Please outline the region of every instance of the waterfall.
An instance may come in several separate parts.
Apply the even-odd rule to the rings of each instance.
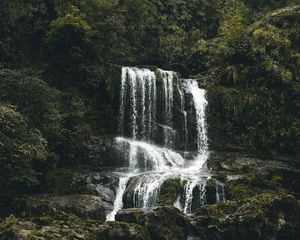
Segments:
[[[208,149],[208,145],[207,132],[205,117],[205,112],[207,104],[207,101],[205,97],[205,93],[206,93],[204,89],[199,89],[198,85],[196,81],[191,79],[186,79],[184,82],[186,92],[191,94],[192,96],[193,106],[194,104],[196,115],[195,119],[196,123],[196,128],[197,142],[196,140],[197,146],[197,150],[201,153],[206,153]]]
[[[216,202],[220,202],[225,200],[226,199],[225,188],[224,184],[219,182],[217,182],[216,187]]]
[[[149,140],[152,133],[153,125],[153,119],[155,119],[156,91],[156,76],[154,72],[147,69],[143,69],[124,67],[122,70],[120,97],[119,128],[120,134],[129,137],[133,139],[142,139]]]
[[[208,157],[208,145],[206,119],[206,113],[207,101],[205,97],[207,91],[199,88],[196,80],[188,79],[180,79],[175,72],[158,69],[154,71],[147,69],[141,69],[133,67],[122,67],[120,90],[119,127],[120,137],[116,137],[116,142],[126,161],[127,172],[125,177],[121,177],[114,205],[114,209],[107,218],[112,221],[117,211],[123,207],[136,207],[140,208],[151,207],[155,205],[160,193],[160,188],[165,181],[171,178],[179,179],[185,183],[182,194],[178,195],[175,205],[184,212],[189,214],[193,212],[196,207],[205,203],[205,183],[209,173],[205,167],[205,163]],[[221,186],[217,198],[223,199]]]
[[[113,221],[115,220],[115,216],[118,210],[120,210],[123,206],[122,198],[123,196],[124,191],[125,193],[127,183],[129,180],[131,176],[129,174],[128,176],[122,177],[119,180],[119,184],[117,192],[115,201],[114,202],[114,206],[113,210],[107,217],[107,221]]]
[[[176,75],[174,72],[170,71],[164,71],[160,69],[159,68],[159,72],[162,78],[163,84],[163,99],[164,111],[163,113],[165,124],[167,124],[171,126],[173,125],[172,118],[173,120],[173,111],[174,91],[174,76]]]

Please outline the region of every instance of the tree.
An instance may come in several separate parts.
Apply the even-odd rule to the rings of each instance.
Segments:
[[[60,88],[64,88],[74,86],[79,86],[85,83],[87,79],[88,71],[90,65],[98,59],[93,50],[93,45],[91,41],[92,29],[88,22],[85,19],[83,15],[78,8],[71,6],[65,15],[54,20],[50,24],[50,28],[46,35],[45,42],[49,48],[47,52],[49,56],[48,62],[49,66],[48,71],[54,85]]]
[[[39,163],[37,162],[46,161],[47,155],[47,143],[38,130],[30,128],[22,115],[16,111],[14,107],[0,103],[0,108],[0,193],[5,194],[18,192],[19,193],[26,192],[32,187],[38,185],[38,173],[33,167]]]
[[[21,70],[17,71],[5,69],[0,69],[0,101],[14,105],[21,114],[28,119],[28,123],[41,131],[43,135],[47,140],[51,151],[57,151],[65,140],[65,130],[63,125],[64,117],[61,104],[61,93],[56,89],[51,87],[44,81],[41,78],[36,72],[24,71]]]

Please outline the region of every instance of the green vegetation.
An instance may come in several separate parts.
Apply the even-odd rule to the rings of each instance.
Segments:
[[[201,208],[193,226],[189,226],[184,216],[171,206],[182,192],[185,184],[178,179],[168,179],[161,186],[157,204],[162,206],[146,211],[133,210],[124,221],[133,223],[104,223],[93,220],[86,220],[59,211],[54,214],[23,219],[9,217],[0,223],[0,238],[49,239],[151,239],[182,239],[194,231],[204,239],[299,239],[299,201],[284,193],[283,188],[296,196],[298,192],[298,158],[300,154],[300,0],[84,0],[0,0],[0,217],[7,216],[11,213],[16,195],[34,193],[63,194],[93,194],[86,184],[74,182],[72,169],[81,169],[82,165],[113,166],[120,159],[106,148],[106,141],[116,134],[120,66],[155,66],[176,71],[184,78],[196,78],[201,86],[206,87],[209,104],[208,115],[210,145],[212,149],[243,151],[266,156],[284,154],[295,172],[284,165],[279,168],[274,161],[273,172],[257,171],[254,165],[236,164],[237,161],[247,163],[247,159],[239,158],[219,161],[209,166],[217,174],[213,178],[226,183],[226,196],[229,201]],[[207,184],[207,204],[215,203],[217,182],[211,179]],[[193,192],[195,198],[200,199],[199,185]]]
[[[47,141],[43,138],[38,130],[30,128],[25,120],[20,113],[19,113],[11,106],[0,104],[0,160],[0,194],[19,193],[25,192],[33,186],[37,185],[39,171],[44,164],[47,157]]]
[[[189,0],[130,0],[126,1],[90,0],[73,0],[69,1],[55,0],[5,0],[0,2],[0,91],[1,121],[1,190],[15,192],[37,190],[42,190],[48,180],[44,176],[53,169],[76,166],[89,163],[85,158],[83,144],[93,136],[116,134],[117,110],[116,76],[120,65],[152,65],[175,70],[185,77],[194,76],[199,79],[199,83],[207,87],[210,106],[208,115],[210,140],[213,148],[229,149],[269,153],[299,154],[300,124],[300,51],[300,27],[299,23],[300,9],[298,0],[263,1],[227,0]],[[171,195],[161,202],[175,200]],[[172,189],[178,191],[178,185],[171,183]]]
[[[238,201],[227,201],[214,205],[202,207],[197,214],[199,217],[196,224],[199,235],[206,239],[239,239],[246,240],[262,238],[263,239],[297,239],[299,236],[299,226],[298,226],[300,206],[298,201],[290,195],[275,193],[263,193],[249,198]],[[201,228],[204,223],[206,227]]]
[[[175,179],[177,178],[173,179],[168,179],[161,185],[159,195],[157,202],[157,205],[168,205],[172,206],[176,201],[178,196],[183,189],[184,185],[181,181],[181,179]]]

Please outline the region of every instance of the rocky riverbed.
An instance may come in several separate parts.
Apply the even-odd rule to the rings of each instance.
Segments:
[[[20,196],[9,202],[10,206],[10,212],[3,215],[0,227],[0,239],[99,239],[103,240],[126,239],[179,239],[231,239],[235,240],[272,239],[299,239],[300,222],[299,185],[299,167],[296,160],[281,157],[265,159],[240,153],[224,152],[215,152],[210,154],[207,165],[213,175],[206,188],[208,193],[207,198],[212,198],[206,204],[198,208],[193,215],[185,215],[180,210],[173,206],[172,194],[174,183],[169,183],[164,188],[161,199],[167,197],[165,201],[159,200],[156,207],[143,209],[128,208],[118,211],[115,222],[106,222],[105,217],[112,209],[118,183],[119,174],[109,169],[79,169],[61,171],[51,174],[53,184],[49,190],[50,195]],[[223,182],[226,200],[216,203],[214,198],[216,189],[215,182]],[[64,177],[64,186],[56,186]]]

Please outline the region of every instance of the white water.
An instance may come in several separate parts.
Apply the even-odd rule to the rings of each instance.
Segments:
[[[194,106],[196,110],[196,114],[197,134],[197,150],[200,152],[205,154],[208,150],[208,146],[207,131],[205,117],[205,112],[207,105],[207,101],[205,97],[206,92],[204,89],[200,89],[196,81],[191,79],[186,79],[184,82],[186,92],[190,93],[192,95]]]
[[[163,94],[164,112],[164,116],[165,124],[167,124],[171,126],[173,125],[172,119],[173,117],[173,111],[174,91],[174,76],[176,75],[174,72],[170,71],[166,71],[159,69],[159,72],[162,78],[163,84]]]
[[[225,200],[226,199],[225,188],[224,184],[219,182],[217,182],[216,187],[216,202],[220,202]]]
[[[153,126],[153,120],[155,117],[156,91],[156,77],[154,72],[147,69],[143,69],[124,67],[122,71],[120,97],[119,125],[120,134],[124,136],[124,128],[130,127],[128,134],[132,139],[149,139],[151,135]],[[130,116],[126,126],[125,124],[125,115],[127,112]]]
[[[114,200],[114,204],[113,211],[108,215],[107,216],[107,221],[113,221],[115,220],[115,216],[118,210],[122,209],[123,205],[122,198],[124,193],[126,189],[126,186],[131,176],[129,174],[128,176],[122,177],[119,180],[119,184],[117,192],[115,202]]]
[[[205,167],[205,163],[208,157],[208,144],[205,113],[207,105],[206,94],[205,90],[199,88],[197,82],[191,79],[179,81],[175,72],[159,70],[156,73],[147,69],[124,67],[122,70],[120,100],[119,127],[121,137],[116,138],[116,143],[125,155],[129,172],[126,177],[121,177],[113,210],[108,217],[108,220],[114,220],[115,213],[123,207],[122,198],[128,187],[131,177],[137,179],[131,187],[133,207],[141,208],[154,206],[159,194],[160,187],[168,178],[179,178],[186,183],[184,189],[183,197],[179,195],[175,205],[185,213],[193,213],[194,189],[198,188],[200,205],[205,203],[205,182],[209,174]],[[184,148],[190,144],[190,139],[194,138],[196,143],[192,152],[181,152],[169,148],[169,142],[178,136],[179,129],[174,129],[175,123],[175,96],[179,97],[179,108],[183,115],[183,121],[180,128],[183,132],[183,138],[178,141],[184,141]],[[162,131],[161,136],[161,146],[155,143],[156,137]],[[157,123],[159,108],[161,116],[161,123]],[[188,123],[193,124],[194,128],[189,128]],[[193,156],[188,159],[184,156]],[[160,77],[158,80],[157,73]]]

